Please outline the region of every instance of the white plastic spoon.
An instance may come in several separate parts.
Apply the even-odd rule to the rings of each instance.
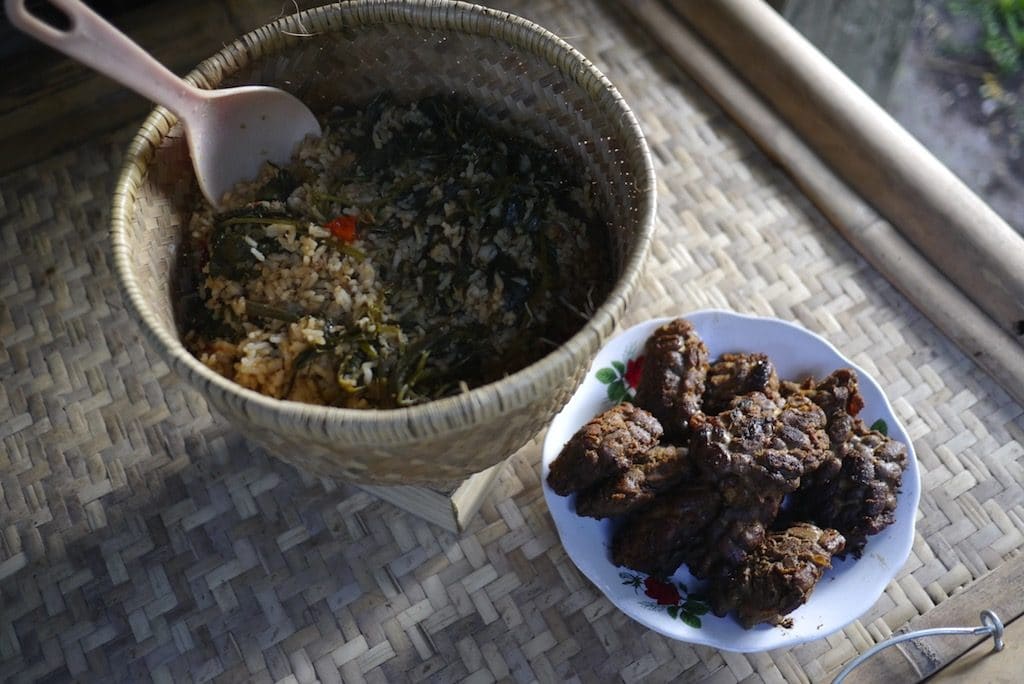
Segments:
[[[217,207],[224,193],[238,183],[255,177],[264,162],[286,163],[300,141],[308,135],[320,136],[321,129],[312,112],[295,97],[279,89],[262,86],[247,86],[215,90],[203,90],[186,83],[86,6],[77,0],[47,0],[66,15],[72,25],[65,30],[52,26],[27,11],[24,0],[5,0],[6,12],[12,24],[26,33],[174,112],[182,122],[200,189],[208,200]]]

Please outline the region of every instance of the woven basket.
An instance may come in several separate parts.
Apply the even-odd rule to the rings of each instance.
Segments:
[[[174,116],[161,108],[154,110],[132,142],[113,198],[112,239],[116,272],[130,308],[163,358],[220,412],[283,459],[315,474],[362,483],[447,485],[501,461],[539,431],[571,395],[603,340],[611,333],[638,278],[654,230],[655,184],[650,156],[635,118],[612,85],[581,55],[551,33],[521,18],[465,3],[413,0],[352,2],[321,7],[287,17],[248,34],[201,64],[187,79],[204,88],[265,83],[293,92],[319,114],[338,104],[360,104],[386,90],[402,101],[453,91],[473,100],[487,117],[505,126],[551,140],[578,153],[578,161],[596,179],[609,223],[609,236],[617,277],[610,294],[579,333],[540,361],[503,379],[461,395],[413,407],[387,411],[328,408],[272,399],[234,384],[202,365],[183,347],[173,319],[170,282],[178,241],[198,194],[182,131]]]

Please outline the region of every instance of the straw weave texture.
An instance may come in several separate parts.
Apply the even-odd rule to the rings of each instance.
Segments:
[[[791,319],[823,335],[880,381],[915,441],[923,486],[915,546],[906,567],[862,619],[826,639],[783,651],[743,656],[672,642],[621,616],[570,564],[558,541],[541,496],[536,442],[515,455],[467,533],[455,537],[347,485],[317,479],[269,457],[221,419],[161,362],[126,311],[112,274],[106,234],[109,200],[130,132],[96,140],[0,180],[0,680],[339,682],[638,681],[823,681],[856,654],[1024,548],[1024,417],[1017,406],[847,246],[768,159],[607,3],[543,1],[502,3],[566,38],[597,64],[621,90],[647,132],[659,177],[659,225],[646,272],[624,324],[712,305]]]

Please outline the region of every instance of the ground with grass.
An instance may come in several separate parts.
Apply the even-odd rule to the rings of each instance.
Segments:
[[[1024,0],[924,0],[915,15],[915,28],[897,66],[894,81],[884,104],[900,122],[1020,232],[1024,232],[1024,42]]]

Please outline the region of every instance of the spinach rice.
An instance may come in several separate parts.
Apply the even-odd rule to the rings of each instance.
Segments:
[[[354,408],[392,408],[424,402],[494,381],[539,359],[574,334],[606,295],[612,279],[605,226],[593,207],[592,184],[569,165],[570,155],[485,124],[471,105],[448,95],[402,105],[383,95],[362,108],[338,108],[324,120],[324,137],[306,141],[288,168],[267,167],[256,181],[235,188],[218,214],[206,202],[193,215],[182,249],[177,281],[180,323],[187,347],[207,366],[241,385],[276,398]]]

